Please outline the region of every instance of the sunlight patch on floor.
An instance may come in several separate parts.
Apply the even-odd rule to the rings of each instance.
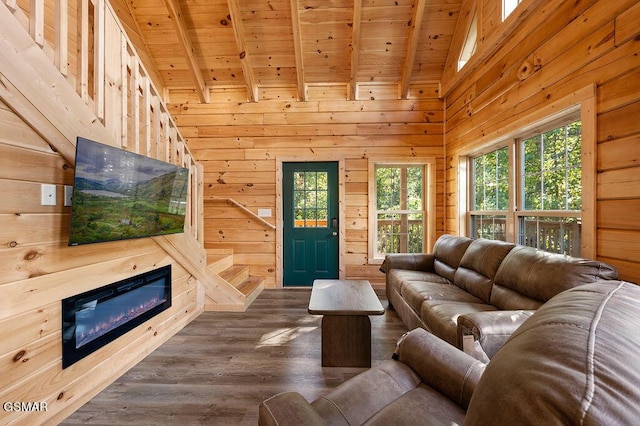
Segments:
[[[295,339],[300,336],[315,330],[319,327],[315,326],[297,326],[293,327],[281,328],[265,334],[261,337],[260,341],[256,348],[272,346],[280,346]]]

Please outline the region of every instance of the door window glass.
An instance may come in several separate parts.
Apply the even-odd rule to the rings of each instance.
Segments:
[[[293,188],[293,207],[294,227],[299,228],[328,228],[328,173],[323,171],[296,171],[293,175],[293,179],[294,183]]]

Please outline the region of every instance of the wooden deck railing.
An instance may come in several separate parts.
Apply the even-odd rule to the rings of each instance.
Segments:
[[[581,256],[581,224],[578,220],[566,221],[559,217],[521,217],[519,226],[524,234],[520,236],[519,243],[528,246],[535,247],[548,252],[566,254],[572,256]],[[504,217],[486,216],[473,216],[474,237],[483,237],[506,241],[506,232],[507,222]]]
[[[109,3],[104,0],[1,0],[52,62],[60,73],[113,138],[99,142],[115,145],[127,150],[189,168],[191,173],[189,201],[185,228],[202,244],[204,236],[202,224],[202,168],[194,160],[166,107],[160,93],[152,81]],[[73,164],[74,158],[65,158]]]
[[[409,219],[404,217],[400,220],[380,219],[377,220],[378,245],[377,249],[378,253],[419,253],[424,250],[423,245],[423,220]]]

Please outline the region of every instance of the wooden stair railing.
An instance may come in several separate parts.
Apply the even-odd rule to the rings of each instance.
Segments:
[[[238,208],[250,216],[254,219],[274,230],[276,229],[276,225],[272,224],[255,213],[237,201],[232,198],[211,196],[207,196],[203,198],[205,202],[225,202]]]
[[[190,189],[184,233],[152,239],[203,284],[205,304],[211,309],[244,310],[247,305],[247,296],[208,268],[204,248],[203,168],[194,159],[168,111],[159,91],[154,85],[109,2],[102,0],[79,0],[78,10],[70,11],[66,1],[52,0],[0,0],[0,82],[0,98],[17,113],[34,129],[73,167],[75,160],[75,140],[78,135],[189,168],[190,172]],[[77,29],[77,50],[69,48],[66,36],[72,27]],[[45,10],[55,10],[53,21],[45,20]],[[45,26],[50,26],[55,31],[45,31]]]

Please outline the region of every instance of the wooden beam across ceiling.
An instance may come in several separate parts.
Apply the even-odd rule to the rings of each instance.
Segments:
[[[240,9],[238,0],[228,0],[228,5],[235,36],[236,42],[239,52],[239,56],[245,80],[248,90],[248,97],[250,102],[256,102],[258,98],[257,87],[253,73],[250,58],[247,49],[247,44],[245,38],[245,33]]]
[[[417,0],[413,10],[412,23],[408,37],[407,50],[403,67],[400,91],[402,99],[406,99],[408,95],[410,83],[413,71],[419,40],[422,24],[424,17],[424,13],[427,0]]]
[[[351,60],[350,77],[348,95],[351,100],[357,99],[357,84],[356,80],[359,61],[360,37],[361,32],[362,10],[362,0],[355,0],[354,2],[351,47]]]
[[[304,72],[304,68],[302,46],[301,30],[299,14],[299,0],[290,0],[292,21],[293,37],[295,56],[296,66],[297,86],[298,98],[301,100],[306,101],[307,95]]]
[[[206,103],[210,103],[210,94],[205,82],[200,66],[195,54],[191,40],[184,19],[179,3],[175,0],[163,0],[166,6],[170,17],[174,24],[179,42],[185,56],[190,73],[194,81],[197,93],[201,102]]]

